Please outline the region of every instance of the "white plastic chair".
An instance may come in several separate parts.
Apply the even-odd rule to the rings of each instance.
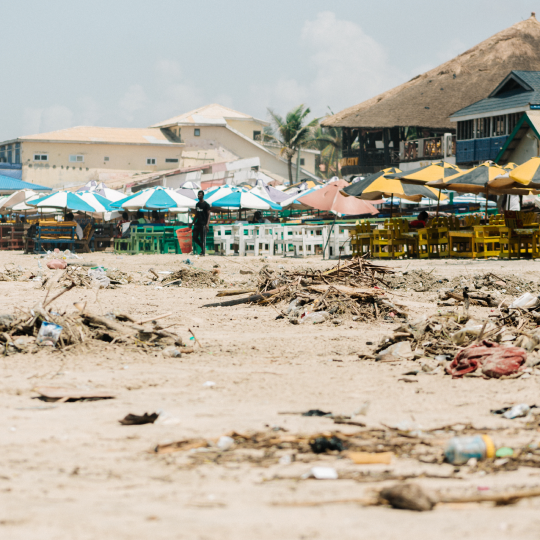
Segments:
[[[229,224],[230,225],[214,225],[214,243],[215,247],[220,246],[219,251],[223,254],[227,256],[233,254],[232,245],[235,243],[233,231],[233,225]]]

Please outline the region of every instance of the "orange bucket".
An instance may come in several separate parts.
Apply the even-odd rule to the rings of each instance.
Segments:
[[[192,249],[192,231],[190,227],[175,230],[179,244],[181,253],[183,254],[187,254],[191,253]]]

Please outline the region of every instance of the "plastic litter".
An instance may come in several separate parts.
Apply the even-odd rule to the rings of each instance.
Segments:
[[[513,301],[509,308],[517,308],[530,309],[535,307],[539,305],[540,301],[539,297],[534,295],[529,292],[524,293],[524,294]]]
[[[234,439],[228,436],[221,436],[217,442],[217,446],[220,450],[225,451],[226,451],[232,448],[234,444]]]
[[[211,387],[215,386],[216,383],[212,381],[207,381],[202,385],[205,387]]]
[[[473,436],[455,437],[450,440],[444,452],[447,461],[455,465],[463,465],[473,458],[479,461],[489,458],[495,457],[495,446],[491,438],[486,435]]]
[[[509,419],[514,419],[519,417],[523,417],[528,415],[530,411],[529,405],[525,403],[521,403],[513,407],[507,411],[502,414],[503,417]]]
[[[302,475],[302,479],[314,478],[321,480],[331,480],[338,479],[338,475],[337,471],[333,468],[329,467],[313,467],[309,472]]]
[[[47,262],[46,264],[49,269],[64,269],[67,267],[67,263],[63,260],[55,259],[53,259],[48,261]]]
[[[411,348],[411,345],[409,341],[400,341],[379,352],[377,359],[383,360],[387,357],[408,358],[413,358],[414,354]]]
[[[55,346],[59,338],[63,328],[57,324],[51,323],[44,321],[41,326],[36,338],[36,343],[40,345],[49,346]]]
[[[92,280],[93,285],[97,285],[100,288],[106,288],[110,285],[111,281],[107,276],[105,270],[101,267],[96,268],[88,270],[88,275]]]
[[[500,458],[512,457],[514,453],[513,449],[508,447],[502,447],[496,450],[495,457]]]
[[[318,312],[311,312],[300,318],[299,322],[303,324],[304,323],[319,324],[324,322],[329,319],[330,315],[324,311],[320,311]]]

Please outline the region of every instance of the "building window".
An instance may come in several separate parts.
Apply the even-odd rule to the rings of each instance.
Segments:
[[[156,159],[154,158],[147,158],[146,160],[146,164],[149,165],[155,165],[156,163]]]
[[[105,162],[108,162],[110,158],[107,156],[105,156],[104,159]]]
[[[474,138],[474,120],[470,120],[466,121],[462,121],[458,122],[457,131],[457,140],[466,140]]]
[[[69,161],[72,162],[84,162],[84,156],[82,155],[70,155],[69,157]]]
[[[490,130],[491,118],[478,118],[476,121],[477,125],[476,138],[486,138],[490,137]]]
[[[253,131],[253,140],[257,141],[261,141],[261,131]]]
[[[300,158],[300,165],[303,166],[305,165],[305,160],[304,158]]]
[[[48,161],[48,155],[46,154],[34,154],[34,161]]]
[[[198,136],[196,137],[200,136],[200,130],[199,128],[195,128],[194,131],[194,136]]]
[[[166,158],[165,161],[167,163],[178,163],[179,161],[179,159],[177,158]]]
[[[511,134],[515,128],[519,121],[523,113],[519,112],[521,113],[513,113],[508,115],[508,133]]]
[[[492,136],[494,137],[506,135],[506,115],[501,115],[493,117],[492,122]]]

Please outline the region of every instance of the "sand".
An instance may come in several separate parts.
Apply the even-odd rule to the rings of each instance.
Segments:
[[[73,309],[73,302],[87,301],[88,309],[99,314],[115,308],[143,319],[173,311],[167,320],[188,342],[192,328],[205,350],[180,358],[126,351],[117,345],[103,347],[96,353],[45,351],[32,355],[18,355],[0,358],[0,537],[11,540],[160,539],[212,539],[423,538],[525,538],[538,538],[540,499],[526,500],[512,506],[494,508],[490,505],[444,505],[425,513],[343,504],[298,508],[287,503],[363,497],[388,483],[360,483],[350,480],[297,480],[316,463],[342,470],[388,470],[398,473],[449,475],[455,467],[421,463],[411,458],[394,459],[390,465],[357,465],[335,456],[322,456],[319,461],[258,467],[246,463],[206,464],[189,469],[179,454],[157,455],[151,451],[156,445],[192,437],[216,438],[230,431],[264,430],[277,425],[294,433],[313,433],[337,428],[330,419],[278,414],[285,411],[303,411],[314,408],[349,414],[369,400],[367,416],[357,417],[372,427],[409,420],[427,429],[456,422],[471,423],[478,427],[519,427],[524,420],[503,420],[488,411],[518,402],[537,403],[540,376],[504,381],[419,375],[415,384],[397,381],[416,364],[410,360],[391,365],[358,359],[358,355],[373,350],[366,342],[375,342],[396,325],[347,322],[341,325],[294,326],[286,319],[276,320],[277,312],[272,306],[200,307],[215,300],[216,288],[192,289],[181,287],[156,289],[153,285],[130,284],[111,290],[73,289],[56,301],[56,310]],[[84,255],[84,260],[129,272],[177,270],[187,257],[198,267],[208,269],[220,263],[222,279],[234,286],[250,285],[251,274],[240,274],[240,269],[258,271],[262,264],[325,268],[336,263],[319,259],[192,257],[170,255],[126,256],[100,253]],[[472,494],[479,489],[499,490],[540,485],[540,470],[522,467],[516,471],[484,475],[461,470],[460,479],[420,479],[418,483],[430,490],[452,490]],[[404,269],[426,268],[446,277],[490,271],[502,276],[517,272],[537,282],[540,265],[532,261],[399,261],[387,264]],[[65,386],[112,391],[116,399],[56,404],[37,400],[34,386]],[[30,308],[46,294],[32,282],[0,282],[1,313],[11,313],[15,307]],[[399,301],[408,305],[412,316],[437,313],[436,294],[399,290]],[[122,427],[118,421],[129,413],[139,414],[165,410],[172,423]],[[37,270],[37,256],[0,251],[0,269],[10,262],[25,269]],[[497,443],[540,442],[537,430],[511,436],[506,429]],[[485,316],[490,308],[474,308],[476,315]],[[356,429],[343,425],[343,432]]]

